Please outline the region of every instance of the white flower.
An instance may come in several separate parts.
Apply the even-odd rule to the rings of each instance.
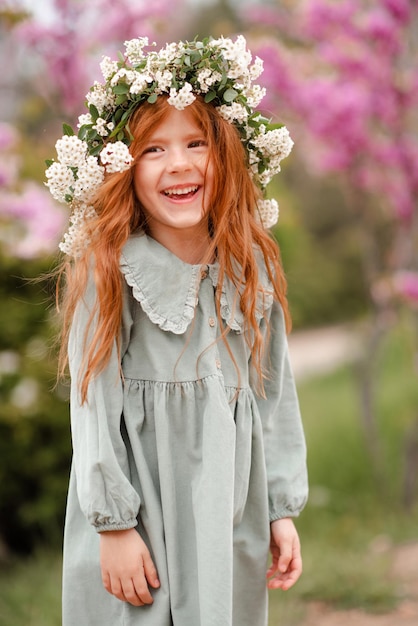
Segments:
[[[263,65],[263,61],[260,57],[256,57],[254,64],[249,68],[250,74],[250,76],[252,80],[256,80],[263,73],[264,69]]]
[[[173,77],[171,72],[168,70],[161,71],[159,69],[155,74],[155,79],[158,84],[157,90],[159,93],[166,92],[170,89],[172,82]]]
[[[222,118],[229,122],[237,121],[239,123],[244,123],[248,118],[248,112],[246,108],[242,105],[233,101],[230,105],[222,105],[216,108]]]
[[[46,176],[47,180],[46,185],[49,189],[53,197],[58,201],[63,203],[67,202],[65,196],[72,195],[72,189],[75,183],[75,179],[72,170],[65,165],[55,162],[50,165],[46,171]]]
[[[144,57],[143,48],[149,45],[148,37],[140,37],[140,38],[129,40],[124,43],[126,51],[126,55],[130,63],[134,66],[138,65]]]
[[[222,77],[221,73],[208,68],[204,68],[197,72],[197,79],[200,85],[202,93],[206,93],[214,83],[221,81]]]
[[[93,121],[90,113],[86,113],[88,114],[82,114],[78,117],[78,121],[77,126],[79,128],[84,125],[88,125],[92,124]]]
[[[75,167],[77,167],[84,162],[87,150],[87,146],[85,142],[81,141],[77,136],[73,135],[71,136],[65,135],[57,141],[55,145],[59,161],[64,165]]]
[[[138,72],[134,70],[123,68],[121,68],[114,74],[110,82],[111,85],[114,86],[120,81],[120,79],[124,78],[127,84],[132,84],[135,80],[137,76]]]
[[[264,200],[258,200],[257,207],[259,219],[264,228],[270,228],[276,224],[278,220],[279,214],[279,207],[277,201],[274,199],[268,199]]]
[[[104,56],[100,64],[100,67],[102,72],[103,78],[107,81],[117,72],[118,68],[118,64],[116,61],[112,61],[109,56]]]
[[[161,49],[158,53],[158,58],[160,62],[168,64],[170,63],[181,54],[184,47],[179,45],[175,42],[166,44],[165,48]]]
[[[265,132],[252,140],[252,143],[262,152],[264,156],[274,156],[281,160],[287,157],[290,153],[294,144],[286,127],[283,127]]]
[[[77,174],[77,179],[74,186],[74,197],[78,200],[85,202],[91,200],[104,179],[104,168],[98,164],[96,157],[92,156],[88,156],[83,166],[79,167]]]
[[[143,92],[148,86],[148,84],[153,82],[153,77],[149,73],[145,73],[135,72],[135,76],[133,81],[130,87],[130,94],[139,94]]]
[[[113,93],[108,92],[105,85],[100,84],[96,80],[91,90],[86,95],[86,100],[89,105],[93,105],[99,110],[99,114],[103,113],[104,109],[114,107],[116,98]]]
[[[193,93],[193,89],[190,83],[185,83],[183,87],[177,92],[175,88],[170,89],[170,96],[168,99],[168,103],[173,106],[178,110],[183,110],[189,105],[196,99]]]
[[[280,166],[278,166],[278,168],[273,171],[272,169],[268,168],[261,174],[257,175],[257,179],[262,187],[266,187],[270,182],[275,174],[279,172],[280,170]]]
[[[87,247],[90,241],[88,234],[87,224],[96,214],[93,208],[86,204],[79,204],[76,208],[70,218],[70,225],[67,232],[63,235],[63,240],[59,245],[60,250],[67,255],[75,257],[79,257]]]
[[[122,141],[118,141],[113,143],[109,143],[104,147],[100,153],[100,159],[102,164],[106,166],[106,172],[110,173],[121,172],[125,171],[130,168],[133,158],[129,151],[128,147]]]
[[[262,88],[258,85],[253,85],[251,88],[246,90],[245,94],[247,101],[248,106],[253,109],[257,108],[261,101],[264,97],[266,93],[266,89]]]
[[[107,136],[109,133],[109,128],[107,123],[105,119],[99,117],[96,121],[95,125],[93,125],[93,129],[95,129],[100,136]]]

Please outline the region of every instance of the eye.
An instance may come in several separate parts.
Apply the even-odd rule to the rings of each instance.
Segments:
[[[161,152],[162,150],[162,148],[157,146],[152,146],[152,145],[145,148],[142,154],[154,153]]]
[[[207,147],[207,142],[203,139],[198,139],[200,140],[195,140],[189,143],[189,148],[203,147]]]

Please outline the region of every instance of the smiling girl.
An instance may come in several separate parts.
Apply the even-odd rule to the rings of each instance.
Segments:
[[[71,224],[62,244],[64,286],[60,301],[63,316],[62,371],[68,362],[71,376],[71,416],[73,451],[64,540],[63,626],[267,626],[267,589],[289,589],[299,578],[302,568],[299,540],[292,520],[303,508],[307,495],[305,444],[296,393],[287,350],[286,329],[289,325],[285,280],[276,243],[264,228],[275,222],[276,204],[262,198],[263,190],[293,145],[285,128],[271,126],[255,109],[264,91],[252,82],[262,72],[260,59],[253,63],[242,36],[234,42],[228,39],[183,42],[145,53],[146,39],[127,41],[125,61],[102,60],[105,84],[96,83],[87,96],[89,112],[79,118],[78,137],[66,126],[66,135],[57,142],[58,159],[47,168],[48,185],[54,197],[72,205]],[[272,561],[266,574],[269,549]]]

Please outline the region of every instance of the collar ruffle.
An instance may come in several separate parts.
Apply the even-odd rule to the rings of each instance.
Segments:
[[[206,272],[214,287],[218,286],[219,267],[217,263],[206,265],[192,265],[184,262],[152,238],[144,234],[134,234],[129,238],[122,251],[120,266],[127,283],[132,289],[133,296],[139,303],[151,322],[159,326],[162,330],[180,334],[185,332],[193,319],[198,300],[199,288],[202,277]],[[221,297],[221,316],[225,323],[233,330],[239,333],[244,332],[244,317],[239,306],[239,295],[231,280],[225,276],[222,286]],[[259,265],[261,288],[257,313],[258,321],[262,318],[273,303],[273,290],[263,263]]]

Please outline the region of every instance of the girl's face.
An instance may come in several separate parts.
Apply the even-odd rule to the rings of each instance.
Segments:
[[[137,197],[146,213],[149,230],[152,237],[163,244],[171,238],[181,235],[180,231],[187,230],[189,235],[202,234],[202,224],[207,232],[207,210],[213,183],[213,172],[206,137],[186,108],[183,112],[171,107],[171,109],[164,120],[154,130],[137,160],[134,171],[134,186]]]

